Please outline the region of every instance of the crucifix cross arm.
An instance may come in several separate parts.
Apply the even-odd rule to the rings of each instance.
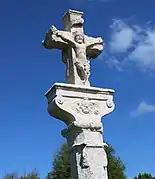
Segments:
[[[48,49],[55,49],[66,50],[69,46],[68,42],[69,41],[70,33],[70,32],[58,30],[55,26],[52,26],[46,34],[45,36],[45,40],[42,41],[43,46]],[[63,36],[64,38],[61,37]],[[68,38],[68,41],[67,40]]]
[[[91,37],[85,35],[85,39],[86,45],[87,46],[86,53],[87,57],[95,59],[93,58],[95,58],[101,54],[103,50],[103,39],[100,37],[95,38]]]
[[[74,47],[76,43],[75,43],[74,39],[73,39],[71,34],[67,33],[66,33],[63,31],[58,31],[57,34],[58,38],[59,37],[65,42],[69,44]]]

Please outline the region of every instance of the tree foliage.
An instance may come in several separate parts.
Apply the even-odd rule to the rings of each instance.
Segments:
[[[56,153],[54,158],[53,165],[53,169],[52,171],[48,173],[47,179],[70,179],[71,177],[70,165],[69,160],[69,155],[68,146],[65,142],[65,144],[63,144],[59,151]]]
[[[53,167],[52,171],[49,172],[46,178],[47,179],[71,179],[71,173],[70,169],[69,156],[68,145],[65,143],[55,155],[53,163]],[[124,173],[125,169],[125,167],[122,162],[120,158],[117,155],[116,157],[115,151],[112,146],[108,145],[110,146],[105,148],[105,149],[107,153],[108,163],[108,169],[109,179],[126,179],[126,177]],[[40,179],[40,178],[39,174],[35,171],[28,173],[21,176],[20,177],[17,173],[13,173],[7,174],[2,178],[5,179]],[[155,179],[155,177],[148,173],[140,173],[133,179]]]
[[[53,168],[51,172],[48,173],[47,179],[71,179],[71,174],[69,160],[69,153],[67,143],[63,144],[61,148],[56,154],[54,158],[53,164]],[[109,147],[106,147],[107,156],[109,164],[108,163],[108,167],[109,179],[126,179],[126,177],[124,173],[125,169],[125,167],[122,162],[120,158],[115,155],[115,150],[109,144]]]
[[[125,166],[122,162],[120,158],[121,157],[116,156],[114,148],[110,145],[109,146],[105,148],[107,154],[108,162],[108,174],[109,179],[126,179],[126,176],[124,172],[125,170]]]
[[[15,173],[8,174],[3,177],[3,179],[40,179],[40,178],[37,172],[31,172],[27,174],[22,175],[24,176],[19,176]]]
[[[151,174],[147,173],[139,173],[141,174],[137,174],[139,175],[134,178],[135,179],[155,179],[155,176],[154,178]]]
[[[18,175],[15,173],[9,173],[11,174],[7,174],[2,178],[5,179],[19,179]]]

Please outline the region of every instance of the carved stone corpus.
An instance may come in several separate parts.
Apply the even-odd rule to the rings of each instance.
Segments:
[[[107,159],[104,147],[107,144],[104,144],[102,139],[103,129],[101,121],[101,118],[106,115],[113,111],[115,106],[113,102],[113,96],[114,90],[108,89],[103,89],[94,87],[80,86],[76,85],[59,83],[55,83],[49,90],[46,94],[48,101],[48,111],[50,115],[56,118],[65,122],[68,127],[62,131],[62,135],[67,138],[68,143],[70,151],[71,169],[73,179],[107,179]]]
[[[52,26],[46,34],[45,39],[42,43],[45,48],[50,49],[58,49],[62,50],[62,59],[63,61],[66,65],[66,77],[67,81],[71,84],[82,85],[90,86],[89,78],[90,74],[90,64],[88,59],[93,58],[93,59],[100,55],[103,50],[103,41],[101,37],[96,38],[90,37],[84,34],[83,25],[84,21],[82,17],[83,13],[78,11],[70,10],[63,16],[63,18],[62,19],[64,23],[64,31],[59,30],[54,26]]]

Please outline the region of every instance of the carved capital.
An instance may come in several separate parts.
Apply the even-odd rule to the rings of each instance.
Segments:
[[[113,111],[114,107],[113,99],[113,95],[114,91],[113,90],[103,89],[92,87],[85,87],[81,86],[58,83],[57,82],[46,94],[46,96],[48,100],[48,110],[49,114],[63,121],[68,125],[74,123],[74,125],[83,128],[98,129],[101,125],[101,120],[102,116],[106,115],[111,112]]]

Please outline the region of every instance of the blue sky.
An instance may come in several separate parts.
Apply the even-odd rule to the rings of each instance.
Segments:
[[[69,9],[84,11],[85,15],[85,33],[92,36],[100,36],[104,39],[105,49],[102,55],[95,60],[91,60],[91,76],[90,78],[92,86],[115,89],[115,94],[114,99],[116,106],[115,111],[103,119],[105,139],[114,147],[118,156],[120,156],[127,168],[126,173],[129,178],[132,178],[140,172],[149,172],[155,175],[155,142],[154,138],[155,134],[155,97],[154,93],[155,89],[155,21],[154,12],[155,0],[136,1],[130,0],[64,0],[51,1],[31,0],[23,1],[19,0],[13,1],[4,1],[0,0],[0,20],[1,24],[0,31],[0,87],[0,141],[1,145],[0,150],[0,179],[6,173],[14,171],[20,173],[28,172],[36,168],[43,179],[51,167],[54,153],[61,145],[65,140],[61,135],[61,131],[65,126],[63,123],[49,116],[47,112],[47,101],[43,94],[56,82],[65,82],[65,66],[61,61],[61,53],[57,50],[50,51],[43,48],[41,42],[44,38],[45,33],[52,24],[61,30],[63,27],[61,20],[62,15]]]

